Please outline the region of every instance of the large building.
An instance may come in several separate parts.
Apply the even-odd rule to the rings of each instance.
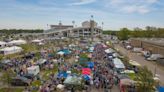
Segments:
[[[96,22],[92,20],[90,21],[85,21],[83,22],[81,27],[75,27],[72,25],[63,25],[61,22],[57,25],[50,25],[50,29],[49,30],[45,30],[44,33],[45,34],[49,35],[49,37],[90,37],[101,36],[102,32],[102,31],[101,27],[98,27]]]
[[[141,47],[145,50],[147,50],[151,52],[152,53],[156,54],[160,54],[164,55],[164,38],[132,38],[131,41],[130,40],[132,46],[137,47]]]
[[[73,25],[62,25],[61,21],[58,25],[50,25],[50,28],[55,30],[59,30],[64,29],[73,28]]]

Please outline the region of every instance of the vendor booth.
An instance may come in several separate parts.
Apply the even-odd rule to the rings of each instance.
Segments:
[[[28,74],[37,75],[40,71],[39,66],[30,66],[32,67],[28,67],[27,70]]]

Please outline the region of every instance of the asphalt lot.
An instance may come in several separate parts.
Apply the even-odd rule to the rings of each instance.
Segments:
[[[144,59],[145,58],[140,55],[141,54],[130,52],[132,51],[129,51],[122,47],[118,44],[116,44],[115,47],[117,49],[124,55],[130,57],[128,58],[137,62],[142,66],[147,66],[149,70],[153,72],[154,74],[155,72],[155,67],[156,69],[156,74],[159,75],[160,81],[162,86],[163,84],[164,86],[164,71],[161,67],[163,66],[160,66],[151,61],[148,61]]]

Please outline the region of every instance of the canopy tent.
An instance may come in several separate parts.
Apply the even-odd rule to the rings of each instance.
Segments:
[[[116,52],[111,48],[107,49],[104,51],[107,53],[111,53]]]
[[[93,68],[94,66],[94,62],[87,62],[89,68]]]
[[[84,80],[90,80],[91,78],[91,76],[87,75],[83,75]]]
[[[85,75],[90,75],[91,73],[91,69],[89,68],[83,68],[82,70],[82,74]]]
[[[39,64],[43,64],[48,60],[44,59],[40,59],[35,63]]]
[[[65,79],[64,84],[79,85],[81,84],[81,80],[82,78],[75,76],[69,76]]]
[[[61,72],[59,73],[58,73],[57,77],[60,78],[67,78],[68,75],[67,72]]]
[[[11,46],[13,47],[8,47],[1,49],[0,50],[1,53],[5,55],[17,53],[22,51],[23,49],[21,47],[15,46]]]
[[[36,40],[32,40],[31,42],[36,43],[40,43],[44,40],[34,39]]]
[[[94,47],[89,47],[88,52],[93,52],[94,51]]]
[[[88,54],[88,58],[92,58],[92,54]]]
[[[127,76],[131,79],[137,78],[136,77],[135,72],[132,70],[125,70],[120,73],[123,74],[129,75]]]
[[[57,87],[59,89],[64,89],[64,85],[60,84],[58,84]]]
[[[57,52],[58,55],[64,55],[64,52],[62,51]]]
[[[103,44],[102,44],[104,48],[107,48],[107,45]]]
[[[115,58],[114,57],[113,62],[116,68],[123,68],[124,70],[125,67],[121,60],[119,58]]]
[[[58,54],[59,52],[64,54],[65,55],[71,54],[71,51],[68,49],[62,49],[64,50],[60,50],[59,49]]]
[[[0,47],[3,47],[7,45],[7,43],[2,41],[0,41]]]
[[[85,63],[85,61],[88,61],[88,58],[82,58],[80,57],[79,59],[80,63]]]
[[[160,92],[164,92],[164,87],[160,86],[159,88],[158,86],[158,91]]]
[[[140,64],[133,60],[130,60],[129,63],[134,66],[142,66]]]
[[[120,73],[136,73],[132,70],[125,70]]]
[[[129,86],[135,83],[134,82],[134,81],[130,79],[126,79],[128,78],[124,79],[121,79],[120,81],[120,85],[125,85]]]
[[[24,40],[14,40],[9,42],[8,41],[8,45],[20,45],[28,43]]]

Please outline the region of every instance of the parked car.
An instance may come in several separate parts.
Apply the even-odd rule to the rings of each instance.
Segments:
[[[128,50],[132,49],[132,46],[131,45],[127,45],[126,48]]]
[[[30,85],[32,81],[31,80],[21,76],[17,76],[17,77],[12,78],[11,83],[11,85],[16,86],[29,86]]]
[[[159,58],[163,58],[164,57],[160,54],[153,54],[148,58],[146,59],[150,61],[155,61]]]
[[[151,55],[152,54],[148,51],[141,51],[142,55],[146,58],[150,57]]]
[[[157,61],[159,64],[164,65],[164,57],[162,58],[158,58]]]
[[[33,80],[35,79],[35,76],[32,74],[25,74],[21,76],[24,77],[28,79]]]

